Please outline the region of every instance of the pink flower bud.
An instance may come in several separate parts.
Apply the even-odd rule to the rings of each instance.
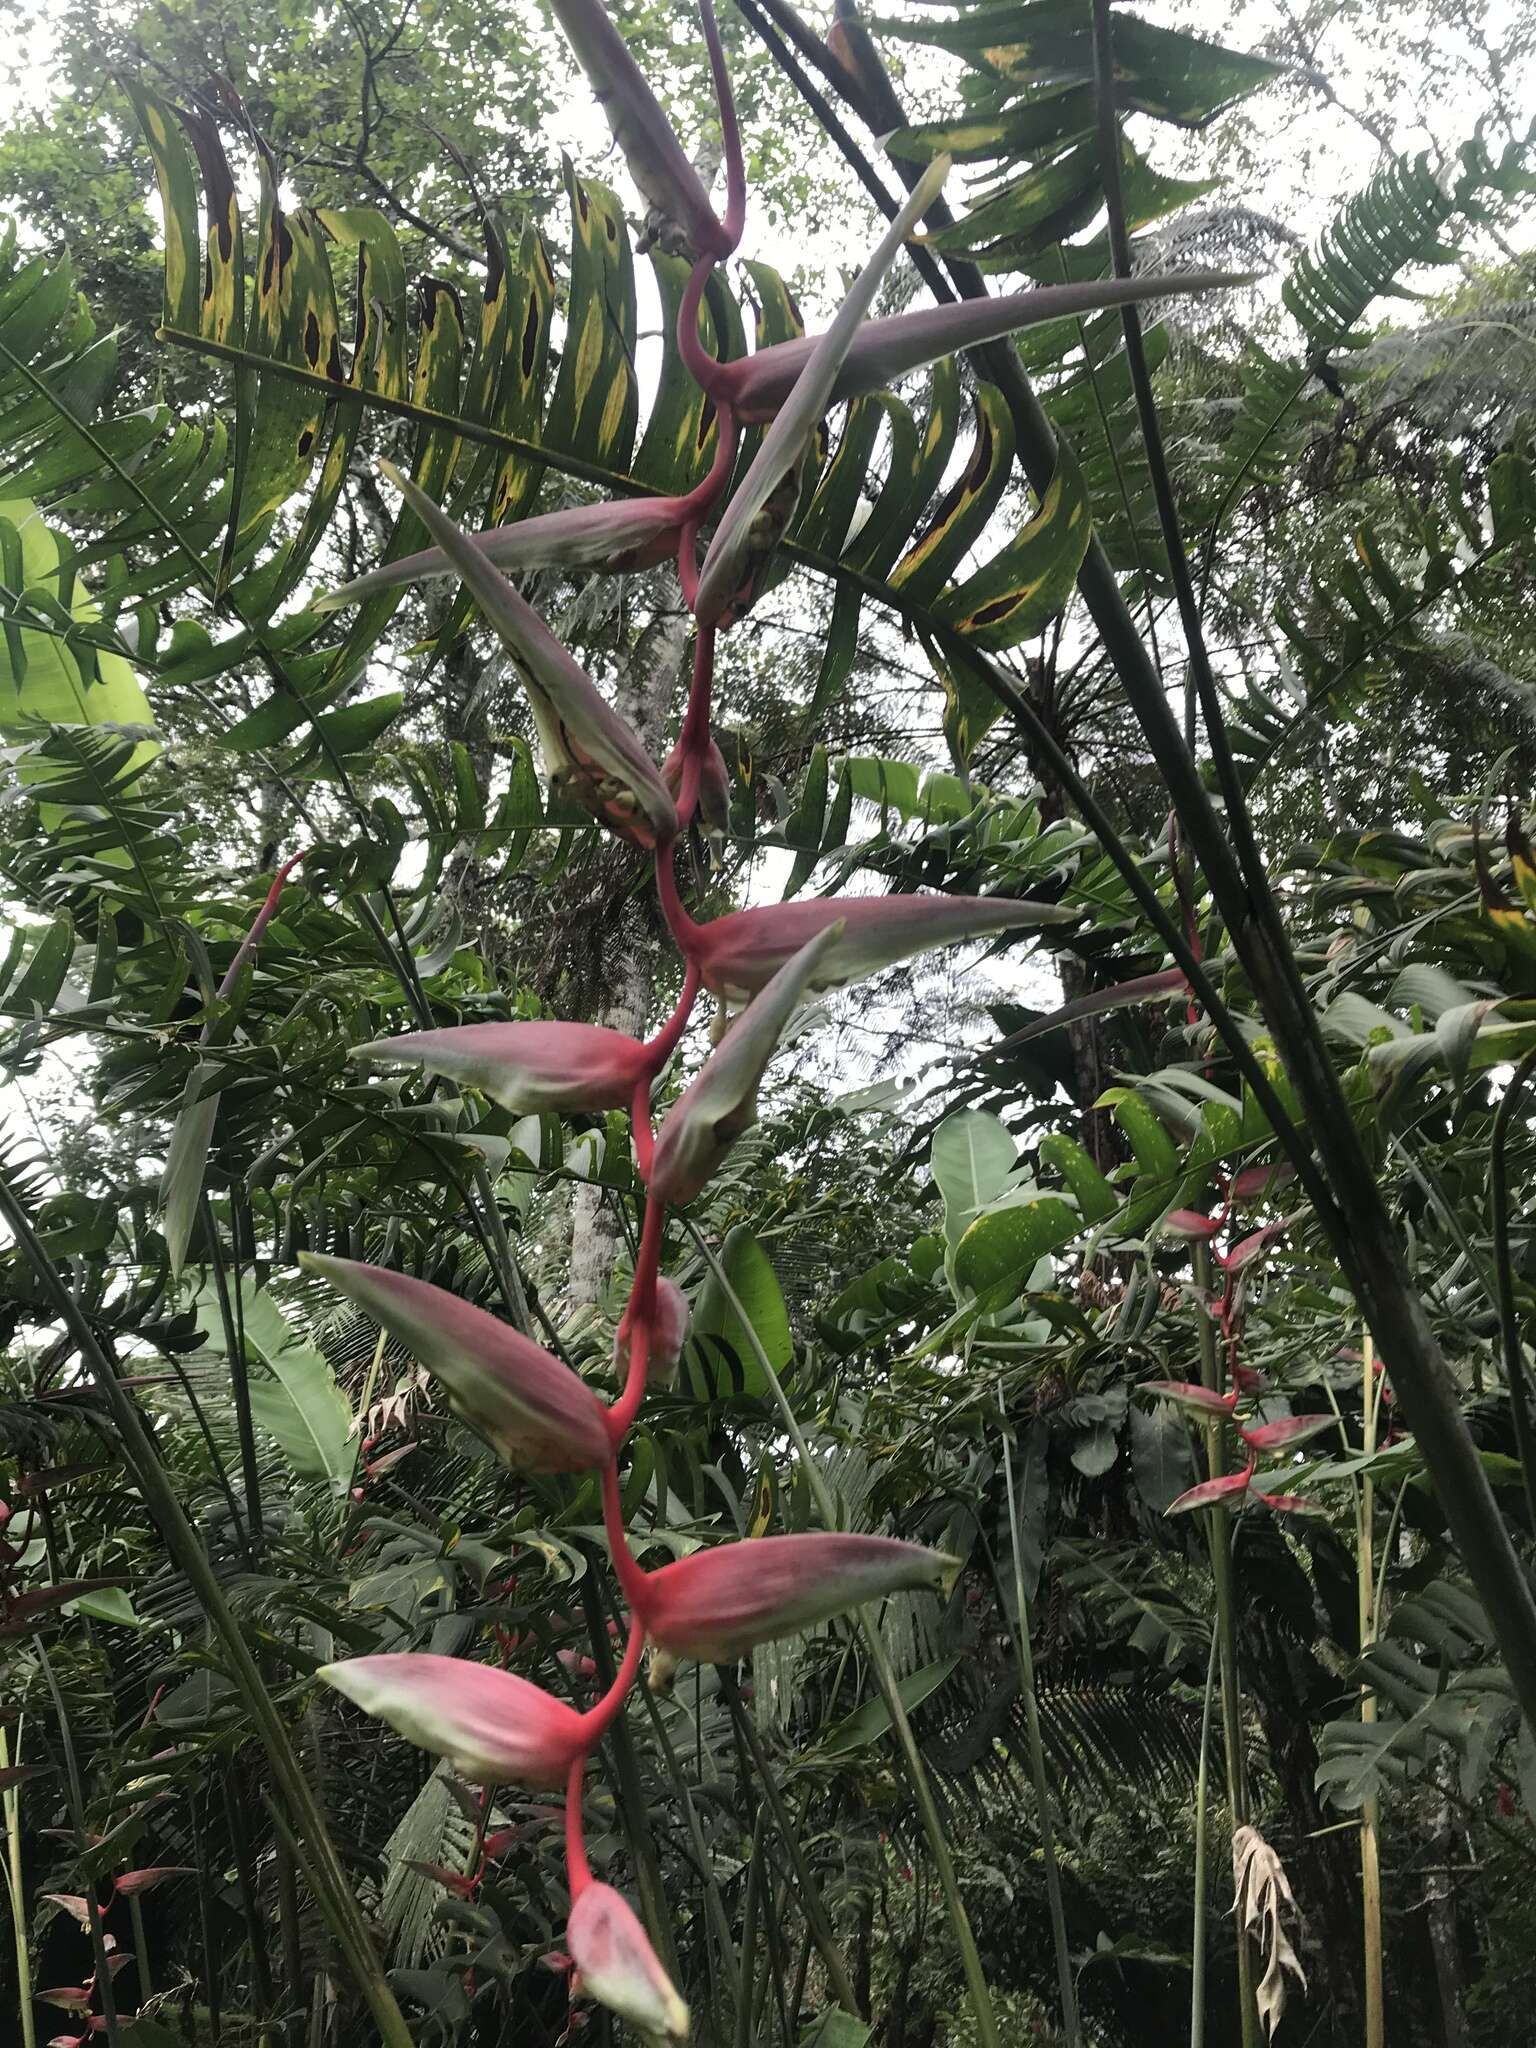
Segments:
[[[648,1073],[646,1047],[619,1031],[578,1022],[524,1021],[476,1024],[414,1033],[359,1045],[350,1052],[353,1059],[410,1063],[477,1089],[516,1115],[629,1107],[636,1088]]]
[[[1265,1454],[1292,1447],[1334,1427],[1337,1418],[1330,1414],[1311,1414],[1283,1418],[1251,1428],[1243,1428],[1239,1431],[1245,1442],[1254,1450]]]
[[[380,466],[435,537],[513,658],[528,696],[550,781],[617,833],[648,849],[674,838],[677,828],[676,811],[658,772],[631,727],[607,704],[592,682],[539,617],[478,548],[430,498],[386,461]]]
[[[643,496],[581,505],[535,516],[473,535],[474,546],[503,573],[514,574],[554,567],[619,573],[646,568],[674,555],[689,508],[685,500],[670,496]],[[311,610],[322,613],[339,610],[384,590],[456,575],[456,567],[444,550],[438,546],[387,563],[311,602]]]
[[[702,763],[697,798],[698,815],[706,831],[719,849],[730,829],[731,788],[729,770],[718,744],[711,737]],[[662,764],[662,778],[675,802],[681,794],[685,756],[681,737]]]
[[[446,1386],[454,1412],[482,1433],[510,1467],[532,1471],[582,1471],[602,1466],[609,1457],[605,1407],[577,1375],[542,1348],[487,1313],[428,1283],[369,1264],[302,1252],[299,1265],[329,1281],[410,1350]]]
[[[1174,1381],[1148,1381],[1140,1384],[1136,1391],[1157,1396],[1179,1406],[1212,1416],[1230,1418],[1235,1410],[1239,1398],[1236,1392],[1224,1394],[1200,1384]]]
[[[743,1001],[755,995],[798,950],[834,922],[844,926],[840,941],[820,959],[810,989],[832,988],[868,975],[925,950],[1013,930],[1073,922],[1079,913],[1069,907],[1020,898],[898,894],[881,896],[820,898],[736,911],[688,930],[687,941],[707,988],[727,1000]]]
[[[1137,302],[1226,288],[1243,280],[1217,271],[1052,286],[864,321],[838,370],[828,407],[886,386],[891,380],[951,353],[997,340],[1038,323]],[[802,336],[763,348],[749,357],[720,366],[720,388],[739,418],[750,423],[771,420],[788,399],[811,356],[826,336]]]
[[[89,2012],[94,1994],[94,1986],[89,1984],[82,1986],[63,1986],[37,1991],[34,1995],[38,2000],[65,2011],[84,2015]]]
[[[1251,1489],[1249,1497],[1276,1513],[1320,1514],[1322,1510],[1318,1503],[1301,1496],[1268,1494],[1256,1488]]]
[[[641,1923],[622,1896],[609,1885],[593,1881],[582,1889],[572,1905],[567,1930],[567,1947],[580,1978],[576,1990],[599,2001],[644,2034],[685,2041],[689,2027],[689,2011],[666,1974]]]
[[[184,1875],[194,1874],[190,1866],[159,1866],[140,1869],[121,1874],[114,1881],[114,1890],[116,1894],[129,1896],[145,1892],[168,1880]]]
[[[550,1789],[563,1783],[575,1758],[586,1751],[592,1738],[583,1715],[533,1684],[511,1673],[458,1658],[424,1653],[392,1653],[351,1659],[323,1666],[316,1675],[412,1742],[447,1759],[456,1773],[481,1786],[513,1783]]]
[[[648,1186],[656,1199],[673,1204],[688,1203],[702,1190],[740,1135],[757,1121],[757,1093],[764,1071],[792,1017],[841,935],[841,925],[836,923],[824,927],[786,961],[705,1062],[697,1077],[668,1115],[656,1139]]]
[[[634,1589],[645,1627],[657,1648],[674,1660],[686,1657],[714,1663],[731,1663],[759,1644],[814,1626],[842,1611],[902,1590],[941,1590],[959,1568],[957,1559],[917,1545],[885,1537],[838,1532],[808,1532],[748,1539],[693,1554],[645,1575],[643,1588]]]
[[[89,1932],[93,1911],[98,1917],[103,1917],[103,1910],[81,1895],[43,1894],[45,1900],[58,1906],[77,1922],[84,1931]]]
[[[481,1881],[477,1875],[462,1873],[429,1861],[413,1859],[406,1859],[405,1867],[434,1880],[455,1896],[466,1900],[473,1899]]]
[[[1218,1254],[1218,1262],[1226,1273],[1240,1273],[1288,1230],[1299,1219],[1293,1215],[1268,1224],[1244,1237],[1226,1255]]]
[[[1282,1184],[1295,1179],[1295,1169],[1287,1163],[1255,1165],[1242,1169],[1231,1179],[1227,1192],[1228,1207],[1238,1208],[1269,1194]]]
[[[1163,1230],[1166,1235],[1193,1240],[1208,1240],[1217,1235],[1221,1226],[1218,1220],[1200,1212],[1184,1209],[1178,1209],[1169,1212],[1163,1219]]]
[[[1191,1511],[1202,1507],[1235,1505],[1240,1497],[1246,1493],[1256,1465],[1251,1462],[1244,1470],[1201,1482],[1175,1499],[1164,1512],[1168,1515]]]

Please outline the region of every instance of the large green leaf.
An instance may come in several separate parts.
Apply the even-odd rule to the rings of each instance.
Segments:
[[[692,1334],[696,1360],[695,1379],[701,1392],[710,1394],[739,1393],[752,1398],[766,1397],[769,1388],[746,1328],[712,1270],[707,1277],[695,1305]],[[793,1341],[786,1304],[770,1259],[749,1227],[740,1224],[729,1232],[719,1254],[720,1265],[757,1341],[777,1373],[785,1371],[793,1356]]]
[[[984,1111],[966,1110],[947,1118],[933,1134],[930,1157],[931,1170],[943,1200],[945,1236],[949,1247],[955,1248],[980,1211],[1004,1193],[1017,1162],[1018,1144],[998,1118]]]

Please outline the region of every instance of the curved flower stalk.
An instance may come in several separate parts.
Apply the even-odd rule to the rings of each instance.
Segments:
[[[679,356],[717,410],[719,433],[711,471],[690,493],[548,513],[471,539],[408,480],[388,470],[436,545],[349,584],[325,602],[330,609],[384,588],[450,573],[460,577],[515,660],[529,696],[549,776],[612,830],[654,852],[657,895],[686,973],[675,1012],[649,1042],[576,1022],[513,1022],[424,1031],[358,1046],[356,1057],[416,1066],[478,1088],[512,1112],[628,1109],[646,1206],[630,1292],[614,1343],[623,1390],[606,1406],[577,1374],[491,1316],[423,1282],[347,1260],[304,1255],[302,1263],[349,1295],[445,1384],[451,1403],[512,1465],[546,1471],[599,1471],[607,1543],[631,1620],[624,1660],[605,1697],[583,1714],[508,1669],[415,1652],[358,1658],[323,1667],[324,1681],[481,1784],[565,1785],[570,1951],[578,1987],[654,2038],[685,2039],[689,2013],[630,1906],[589,1868],[583,1836],[584,1769],[632,1690],[645,1643],[653,1647],[653,1684],[685,1657],[731,1663],[770,1641],[901,1590],[942,1590],[957,1560],[897,1539],[827,1529],[734,1542],[646,1572],[629,1547],[617,1459],[650,1385],[670,1383],[689,1333],[688,1302],[661,1269],[669,1209],[695,1200],[752,1122],[764,1070],[803,1000],[931,948],[1076,921],[1074,909],[1028,898],[901,895],[793,902],[696,921],[680,899],[674,844],[697,816],[716,835],[729,825],[729,775],[710,726],[716,636],[741,614],[794,506],[806,445],[829,407],[949,353],[1043,320],[1230,282],[1214,273],[1063,287],[867,321],[876,288],[943,182],[944,162],[933,165],[872,255],[826,334],[771,347],[742,362],[716,363],[700,339],[701,308],[713,268],[737,247],[746,208],[740,139],[711,0],[700,0],[704,37],[721,110],[727,193],[721,221],[600,0],[551,0],[644,195],[696,257],[678,308]],[[677,743],[662,770],[503,573],[549,566],[618,570],[671,557],[697,626],[692,681]],[[688,1026],[701,986],[728,1007],[746,1005],[655,1132],[651,1090]],[[1148,1389],[1224,1424],[1240,1404],[1235,1339],[1247,1273],[1275,1232],[1271,1226],[1227,1254],[1225,1320],[1235,1392],[1161,1382]],[[1247,1469],[1197,1488],[1175,1508],[1234,1502],[1249,1491],[1260,1453],[1301,1440],[1302,1429],[1252,1421]],[[983,2039],[998,2039],[963,1906],[949,1898]],[[741,421],[770,423],[746,478],[727,499]],[[1169,1226],[1199,1241],[1219,1227],[1186,1215]],[[940,1853],[943,1835],[925,1797],[924,1822]],[[714,525],[700,568],[699,536]]]
[[[716,218],[703,185],[601,0],[551,0],[552,8],[603,109],[637,186],[656,214],[678,232],[662,239],[676,241],[678,236],[697,253],[721,257],[731,254],[736,242],[727,226]]]
[[[1220,1353],[1228,1388],[1196,1382],[1157,1380],[1143,1382],[1136,1391],[1173,1404],[1212,1429],[1231,1423],[1248,1455],[1247,1467],[1208,1478],[1179,1495],[1164,1512],[1169,1515],[1210,1507],[1242,1507],[1251,1499],[1277,1512],[1310,1512],[1313,1504],[1301,1497],[1271,1493],[1254,1483],[1259,1457],[1292,1452],[1301,1444],[1337,1426],[1333,1413],[1290,1415],[1266,1421],[1261,1411],[1240,1421],[1236,1410],[1245,1399],[1263,1395],[1264,1380],[1240,1359],[1248,1284],[1263,1253],[1297,1221],[1286,1216],[1244,1235],[1223,1252],[1214,1246],[1236,1208],[1254,1193],[1267,1191],[1272,1179],[1269,1168],[1245,1168],[1227,1183],[1224,1201],[1215,1215],[1184,1209],[1171,1210],[1163,1220],[1163,1235],[1198,1247],[1201,1257],[1212,1253],[1223,1284],[1207,1303],[1219,1330]]]

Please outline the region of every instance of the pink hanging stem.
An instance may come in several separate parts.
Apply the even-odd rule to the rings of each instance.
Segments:
[[[565,1818],[565,1849],[569,1889],[572,1905],[593,1881],[592,1874],[585,1851],[583,1803],[585,1773],[588,1759],[584,1753],[573,1760],[567,1780]]]
[[[720,113],[727,181],[727,202],[723,227],[731,252],[739,243],[744,229],[747,197],[741,134],[729,75],[712,0],[700,0],[700,15]]]
[[[612,1460],[602,1470],[602,1490],[604,1523],[620,1584],[633,1615],[638,1616],[644,1605],[646,1590],[646,1575],[630,1552],[623,1515],[616,1465]]]
[[[623,1392],[608,1410],[607,1427],[615,1451],[635,1419],[644,1395],[647,1373],[665,1209],[664,1204],[651,1198],[647,1204],[626,1318],[630,1329],[630,1355],[628,1372]]]

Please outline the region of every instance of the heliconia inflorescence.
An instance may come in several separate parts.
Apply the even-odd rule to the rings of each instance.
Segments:
[[[615,1341],[619,1395],[606,1405],[577,1372],[495,1317],[424,1281],[352,1260],[303,1254],[301,1264],[342,1292],[444,1384],[452,1408],[518,1470],[600,1473],[605,1527],[631,1622],[624,1658],[603,1697],[583,1713],[507,1669],[425,1652],[368,1655],[323,1666],[322,1680],[478,1785],[565,1786],[572,1983],[652,2038],[686,2039],[689,2014],[632,1908],[586,1864],[582,1792],[586,1764],[629,1697],[648,1641],[655,1685],[683,1658],[732,1663],[767,1642],[899,1591],[943,1590],[956,1561],[906,1541],[836,1530],[750,1538],[644,1571],[629,1549],[616,1456],[649,1384],[670,1385],[690,1329],[687,1299],[660,1271],[667,1208],[694,1200],[753,1121],[761,1078],[805,1000],[930,949],[1072,921],[1078,913],[1051,902],[1008,896],[891,895],[794,901],[696,922],[680,898],[674,849],[695,819],[717,837],[729,829],[730,776],[709,724],[715,635],[746,611],[796,504],[801,466],[828,409],[922,365],[1039,322],[1226,283],[1213,273],[1076,284],[868,320],[877,287],[941,190],[946,162],[925,171],[824,334],[776,344],[736,362],[708,356],[698,326],[709,274],[739,243],[746,199],[741,141],[711,0],[699,6],[721,117],[727,204],[721,218],[601,0],[552,0],[553,11],[594,90],[665,246],[693,258],[676,320],[679,355],[711,404],[718,431],[710,472],[686,494],[579,505],[470,537],[407,478],[384,466],[435,545],[364,575],[321,602],[327,610],[434,576],[457,575],[509,653],[528,696],[549,780],[611,831],[653,853],[658,900],[687,972],[673,1018],[647,1043],[592,1025],[538,1020],[460,1025],[367,1042],[353,1056],[446,1077],[517,1113],[629,1110],[646,1207],[630,1295]],[[678,742],[661,768],[507,576],[552,567],[621,572],[672,559],[697,625],[694,678]],[[734,1020],[655,1132],[650,1099],[703,987]],[[1233,1502],[1249,1488],[1259,1452],[1299,1441],[1308,1428],[1259,1423],[1247,1431],[1249,1467],[1196,1488],[1174,1508]],[[1232,1418],[1237,1396],[1168,1381],[1148,1388],[1218,1424]],[[746,475],[730,489],[742,424],[766,427]],[[1229,1255],[1231,1288],[1271,1235],[1264,1231]],[[1188,1237],[1214,1236],[1216,1224],[1186,1213],[1169,1223]],[[518,1637],[498,1629],[505,1655]]]

